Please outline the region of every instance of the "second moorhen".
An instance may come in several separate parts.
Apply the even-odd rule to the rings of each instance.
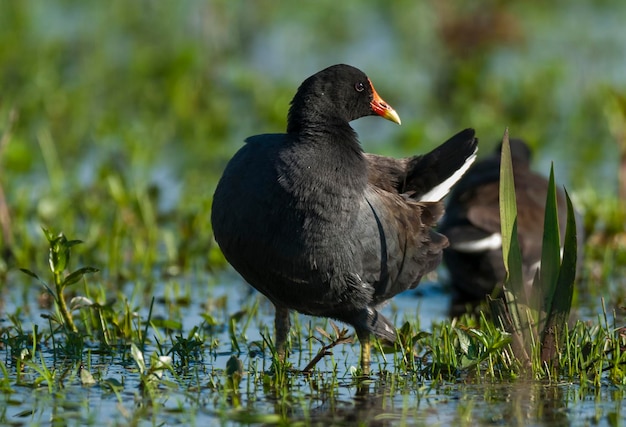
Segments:
[[[477,143],[473,129],[462,131],[429,154],[401,159],[365,154],[349,122],[364,116],[377,115],[400,124],[399,116],[376,92],[368,77],[362,71],[347,65],[335,65],[314,74],[302,83],[291,103],[286,133],[257,135],[247,139],[245,144],[228,163],[215,192],[212,208],[212,222],[215,238],[229,263],[255,288],[269,298],[275,307],[276,347],[279,357],[283,358],[290,325],[289,309],[305,314],[333,318],[353,326],[361,343],[361,366],[364,373],[369,373],[370,335],[394,342],[396,334],[393,324],[379,313],[377,307],[398,293],[416,286],[424,274],[431,271],[440,263],[443,249],[449,242],[433,229],[444,210],[441,200],[475,158]]]
[[[465,312],[467,308],[472,309],[485,299],[486,295],[498,296],[506,274],[502,254],[502,241],[500,230],[499,192],[501,144],[489,156],[475,163],[457,184],[449,196],[445,213],[439,231],[448,237],[450,245],[444,252],[444,263],[450,274],[450,280],[454,293],[450,314],[455,315]],[[531,286],[541,258],[545,204],[548,187],[548,179],[530,169],[531,151],[522,139],[511,139],[510,143],[517,207],[517,227],[522,258],[524,282],[527,287]],[[561,245],[565,232],[567,211],[565,193],[561,188],[557,188],[557,203],[559,218]]]

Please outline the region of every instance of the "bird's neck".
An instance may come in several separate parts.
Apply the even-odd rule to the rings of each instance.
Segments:
[[[321,144],[338,142],[347,147],[351,147],[357,151],[361,151],[360,145],[356,133],[350,125],[348,120],[334,114],[328,114],[325,109],[318,109],[314,108],[315,103],[300,105],[302,103],[294,101],[288,115],[287,128],[286,130],[288,134],[296,136],[296,139],[308,144],[313,143]]]
[[[294,193],[301,193],[300,186],[307,187],[306,195],[308,199],[320,197],[327,203],[342,203],[341,199],[350,195],[358,194],[365,190],[368,172],[366,160],[354,130],[344,122],[335,126],[329,126],[329,122],[322,126],[306,126],[298,132],[291,134],[290,143],[292,147],[287,149],[284,159],[287,166],[291,171],[287,176],[293,178],[291,185]]]
[[[327,159],[326,163],[334,164],[340,162],[346,171],[356,168],[355,172],[361,168],[364,172],[367,166],[363,155],[363,151],[358,139],[357,134],[348,122],[329,119],[320,123],[312,123],[300,124],[298,131],[292,134],[297,137],[293,139],[299,144],[306,146],[307,150],[313,150],[317,152],[321,158]]]

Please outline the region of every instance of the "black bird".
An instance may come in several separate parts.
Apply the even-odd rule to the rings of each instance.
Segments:
[[[305,314],[333,318],[353,326],[361,343],[361,366],[365,374],[369,372],[370,334],[393,343],[396,337],[395,327],[376,310],[377,306],[404,290],[415,287],[423,276],[439,264],[447,239],[433,230],[443,211],[441,200],[475,158],[477,143],[472,128],[463,131],[427,155],[396,159],[364,153],[349,122],[364,116],[377,115],[400,124],[399,116],[376,92],[368,77],[362,71],[347,65],[335,65],[316,73],[302,83],[291,103],[287,122],[287,133],[258,135],[248,138],[245,144],[228,163],[215,192],[212,209],[212,222],[215,238],[229,263],[255,288],[266,296],[275,305],[275,343],[279,357],[284,358],[286,342],[290,326],[289,309]]]
[[[475,163],[459,181],[449,196],[445,213],[439,231],[448,237],[450,244],[444,251],[444,264],[449,272],[451,285],[455,293],[451,310],[454,315],[463,312],[469,303],[470,308],[485,300],[486,295],[498,296],[506,274],[503,261],[499,205],[499,191],[501,144],[490,156]],[[524,283],[531,286],[541,258],[545,204],[548,187],[548,180],[530,169],[531,151],[521,139],[511,139],[510,143],[518,214],[518,237],[522,255]],[[565,195],[562,189],[557,188],[557,204],[562,245],[565,231],[567,210]]]

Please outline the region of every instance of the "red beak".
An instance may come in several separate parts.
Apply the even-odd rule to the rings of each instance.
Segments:
[[[372,88],[373,98],[370,104],[373,112],[378,115],[386,119],[396,123],[401,124],[400,118],[396,111],[387,103],[380,97],[370,82],[371,90]]]

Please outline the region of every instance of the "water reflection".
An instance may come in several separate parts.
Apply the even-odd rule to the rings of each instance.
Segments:
[[[616,425],[626,422],[626,418],[622,413],[623,391],[615,389],[600,389],[594,399],[579,398],[579,386],[570,383],[552,384],[529,381],[518,381],[510,383],[462,384],[444,384],[438,385],[415,382],[413,386],[400,389],[380,379],[356,381],[346,389],[352,393],[349,399],[342,395],[327,396],[322,399],[309,396],[298,400],[299,407],[293,403],[275,402],[274,407],[275,414],[292,422],[304,421],[311,424],[348,425],[356,424],[372,426],[409,425],[440,425],[473,426],[501,425],[514,426],[562,426],[599,424]]]

